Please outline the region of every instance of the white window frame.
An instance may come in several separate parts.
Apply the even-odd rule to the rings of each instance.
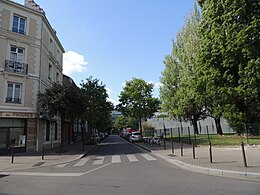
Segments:
[[[25,17],[20,16],[16,14],[14,14],[13,17],[12,27],[12,31],[20,34],[26,34],[26,30],[27,20]],[[15,22],[15,18],[17,18],[18,19],[17,24]],[[24,21],[24,24],[21,22]]]
[[[10,60],[15,61],[13,62],[17,62],[24,63],[25,55],[25,48],[19,47],[17,47],[13,45],[11,45],[10,50]],[[15,48],[15,52],[14,50]]]
[[[6,102],[9,103],[21,103],[22,93],[22,85],[21,83],[7,82],[7,91]],[[19,89],[17,88],[19,85]]]

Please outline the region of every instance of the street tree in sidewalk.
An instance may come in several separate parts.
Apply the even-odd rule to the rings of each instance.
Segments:
[[[142,126],[141,124],[143,119],[150,117],[156,112],[158,111],[159,107],[159,102],[158,98],[156,98],[152,97],[153,86],[154,85],[150,83],[146,83],[143,79],[136,78],[134,78],[131,80],[126,82],[125,86],[124,87],[119,96],[119,105],[117,106],[118,110],[122,112],[124,116],[130,117],[134,117],[139,123],[139,127],[142,134]]]
[[[122,130],[129,127],[129,128],[136,129],[138,128],[138,120],[137,122],[136,118],[123,116],[124,115],[121,115],[117,117],[115,121],[115,124],[114,125],[116,129]]]
[[[83,80],[81,84],[81,89],[84,94],[84,99],[85,105],[84,112],[85,110],[84,117],[88,124],[88,139],[92,136],[95,129],[103,130],[108,127],[112,127],[111,112],[113,109],[113,104],[107,100],[108,96],[105,86],[104,84],[97,79],[93,79],[91,76],[84,81]]]
[[[39,105],[48,116],[48,120],[52,120],[53,117],[57,115],[60,116],[61,120],[61,146],[63,146],[64,130],[64,126],[65,120],[68,120],[72,122],[77,119],[81,117],[83,113],[82,107],[83,103],[81,99],[82,95],[79,89],[74,87],[75,86],[65,86],[60,84],[54,83],[53,83],[51,87],[46,89],[44,93],[42,93],[38,94],[38,97]]]
[[[224,117],[228,119],[229,124],[240,134],[243,130],[243,123],[260,122],[260,49],[259,28],[260,24],[259,13],[259,0],[244,0],[236,1],[222,0],[220,1],[212,0],[201,1],[202,19],[200,30],[201,38],[198,59],[199,69],[207,78],[207,92],[212,94],[214,104],[219,106],[215,112],[223,112]]]

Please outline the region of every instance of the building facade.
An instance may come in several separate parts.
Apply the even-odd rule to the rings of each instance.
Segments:
[[[62,66],[64,49],[57,36],[55,31],[51,26],[47,19],[44,10],[32,0],[25,0],[24,6],[9,0],[0,0],[0,154],[8,152],[12,148],[18,151],[40,151],[44,145],[45,148],[54,147],[60,143],[60,121],[59,117],[55,117],[51,120],[47,119],[38,106],[38,101],[37,94],[45,91],[45,89],[51,86],[53,82],[62,83]]]

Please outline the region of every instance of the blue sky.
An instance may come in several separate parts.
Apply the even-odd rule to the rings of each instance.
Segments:
[[[66,52],[64,55],[64,73],[72,78],[77,85],[90,76],[97,78],[105,84],[111,101],[116,104],[119,95],[125,82],[130,80],[134,77],[143,79],[147,82],[154,82],[154,96],[159,98],[159,93],[158,84],[164,67],[163,62],[164,57],[171,52],[171,40],[175,39],[177,31],[181,28],[184,23],[185,16],[188,16],[193,8],[195,0],[68,0],[64,1],[58,0],[35,0],[45,11],[48,19],[53,28],[55,28],[58,36]],[[24,0],[14,0],[19,3],[24,5]]]

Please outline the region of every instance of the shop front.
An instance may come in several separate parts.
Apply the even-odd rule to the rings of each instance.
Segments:
[[[12,149],[15,149],[15,152],[25,152],[26,150],[26,132],[27,120],[25,119],[10,119],[6,118],[8,119],[0,119],[0,154],[5,154],[10,153]]]
[[[0,115],[0,155],[3,154],[10,154],[14,149],[15,153],[22,152],[26,152],[28,144],[28,132],[30,131],[31,121],[30,123],[31,118],[35,118],[35,114],[9,113],[5,113],[1,112]]]

